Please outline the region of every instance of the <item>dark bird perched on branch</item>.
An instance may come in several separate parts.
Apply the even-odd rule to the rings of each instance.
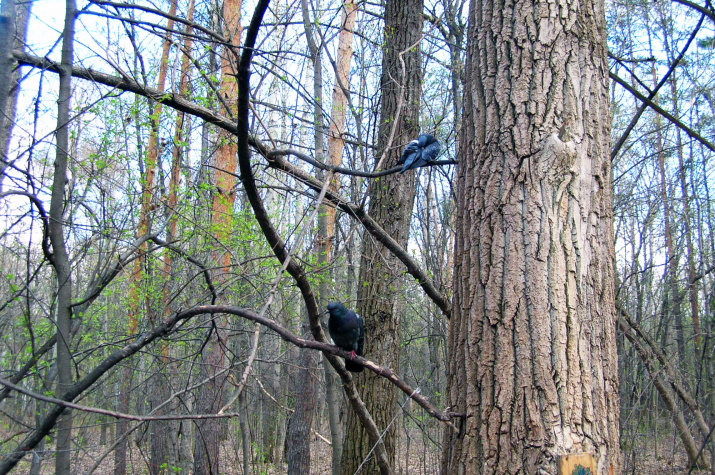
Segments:
[[[430,164],[435,161],[440,151],[440,145],[434,136],[427,134],[422,134],[417,139],[410,142],[404,150],[398,163],[404,165],[400,173],[403,173],[407,170],[422,167]]]
[[[355,312],[347,309],[344,305],[336,302],[331,302],[327,307],[330,316],[328,322],[328,330],[333,341],[338,347],[351,353],[351,359],[357,355],[362,356],[363,352],[364,338],[364,325],[362,317]],[[346,359],[345,363],[345,367],[348,371],[355,372],[362,372],[364,367],[361,365]]]

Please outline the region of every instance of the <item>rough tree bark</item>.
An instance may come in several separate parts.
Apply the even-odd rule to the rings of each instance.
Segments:
[[[444,431],[442,473],[454,474],[556,473],[560,455],[592,452],[599,474],[620,473],[618,384],[615,327],[611,169],[609,156],[610,126],[604,9],[603,0],[560,3],[521,0],[470,3],[463,125],[460,137],[453,310],[449,328],[448,407],[465,415],[459,432]]]
[[[286,455],[289,474],[296,474],[311,473],[311,463],[310,442],[312,438],[311,429],[315,411],[316,389],[318,385],[317,370],[317,356],[315,352],[309,349],[301,348],[299,354],[298,366],[302,369],[295,374],[297,379],[296,390],[297,395],[294,411],[287,424],[286,443]]]
[[[381,82],[382,100],[377,156],[385,158],[382,168],[390,168],[396,164],[405,145],[419,134],[419,110],[421,91],[421,57],[419,41],[422,33],[422,0],[387,0],[385,8],[385,32]],[[366,357],[399,373],[401,292],[403,268],[399,260],[388,252],[384,246],[368,238],[364,244],[361,260],[357,311],[364,317],[366,330],[365,353]],[[415,192],[415,172],[380,177],[372,183],[369,192],[369,213],[402,247],[406,247]],[[365,370],[356,377],[359,392],[380,430],[385,430],[397,411],[396,389],[389,382]],[[366,458],[372,447],[364,430],[355,414],[349,412],[347,419],[342,461],[342,473],[353,474]],[[390,466],[394,466],[396,425],[383,436]],[[378,471],[373,460],[362,467],[366,474]]]

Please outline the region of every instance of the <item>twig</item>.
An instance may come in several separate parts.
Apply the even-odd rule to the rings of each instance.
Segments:
[[[144,422],[173,420],[229,418],[238,417],[240,413],[208,414],[200,414],[196,415],[188,414],[181,414],[154,416],[144,416],[119,412],[77,404],[37,393],[11,383],[9,381],[0,378],[0,383],[8,387],[13,390],[39,400],[72,409],[114,417],[120,419],[125,419]]]
[[[677,118],[659,106],[647,97],[632,87],[621,78],[610,71],[609,76],[617,83],[656,112],[681,129],[692,138],[696,140],[715,153],[715,146],[695,131],[693,130]]]

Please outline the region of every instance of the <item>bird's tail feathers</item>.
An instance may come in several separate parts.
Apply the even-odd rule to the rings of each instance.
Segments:
[[[364,370],[364,366],[361,365],[353,361],[346,359],[345,362],[345,367],[347,371],[358,373],[358,372],[362,372]]]

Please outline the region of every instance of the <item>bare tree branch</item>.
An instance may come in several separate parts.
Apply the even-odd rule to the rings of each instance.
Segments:
[[[274,331],[285,340],[301,348],[308,348],[321,351],[337,362],[338,372],[347,374],[350,386],[354,386],[350,376],[336,357],[349,358],[350,353],[328,343],[300,338],[277,323],[250,310],[230,305],[206,305],[180,311],[165,319],[152,330],[139,335],[135,340],[110,355],[60,397],[60,401],[71,402],[91,386],[112,368],[127,358],[135,354],[151,343],[170,334],[178,323],[189,320],[198,315],[219,313],[235,315],[258,323]],[[55,405],[48,412],[44,419],[33,432],[0,462],[0,474],[6,474],[52,430],[57,420],[64,410],[66,405]],[[446,411],[439,411],[422,396],[398,377],[392,370],[380,366],[361,357],[355,356],[353,360],[389,380],[419,404],[432,416],[442,421],[454,430],[456,429],[451,419],[462,415]]]
[[[418,282],[428,296],[433,300],[448,319],[451,315],[451,307],[449,299],[438,290],[432,281],[415,260],[377,223],[369,215],[363,208],[343,198],[339,195],[329,191],[326,195],[326,199],[333,203],[346,213],[358,220],[370,234],[373,237],[385,246],[406,266],[407,270]],[[292,164],[283,158],[281,153],[268,153],[269,166],[284,171],[313,189],[317,191],[322,189],[323,183]]]
[[[113,411],[73,403],[59,399],[43,395],[13,384],[9,381],[0,378],[0,383],[10,389],[26,395],[38,400],[61,406],[61,407],[110,416],[120,419],[124,419],[145,422],[167,420],[204,419],[229,418],[238,417],[240,413],[202,414],[179,414],[155,416],[144,416]]]
[[[210,292],[215,300],[216,294],[209,272],[203,263],[188,255],[180,249],[167,243],[160,239],[154,234],[148,234],[135,240],[130,249],[124,256],[118,256],[113,266],[105,271],[96,279],[90,283],[83,297],[70,305],[73,315],[81,315],[113,280],[118,275],[127,267],[129,263],[138,257],[137,251],[142,243],[150,240],[161,246],[165,247],[180,255],[201,269]],[[12,374],[8,381],[14,384],[19,383],[43,356],[53,348],[57,340],[57,335],[55,334],[46,341],[19,370]],[[71,334],[75,335],[79,329],[80,323],[79,319],[73,319]],[[9,387],[0,390],[0,402],[9,395]],[[18,194],[27,195],[25,193]]]
[[[715,145],[712,144],[698,133],[687,126],[687,125],[659,106],[650,99],[642,94],[631,86],[621,78],[612,72],[609,74],[612,79],[621,86],[645,104],[652,108],[656,112],[681,129],[692,138],[696,140],[715,153]]]
[[[278,156],[293,155],[301,160],[314,166],[322,170],[346,175],[370,178],[376,178],[397,173],[402,169],[402,164],[385,170],[374,172],[369,172],[354,170],[347,168],[328,165],[320,162],[299,151],[292,149],[275,150],[268,153],[268,159]],[[459,163],[455,160],[441,160],[432,162],[428,166],[437,166],[455,164]]]
[[[655,356],[662,366],[667,380],[677,395],[688,407],[695,417],[701,435],[705,437],[710,431],[697,401],[692,396],[678,371],[672,366],[672,359],[667,356],[659,345],[641,328],[639,324],[631,319],[630,315],[622,305],[617,302],[616,306],[620,316],[619,320],[623,320],[621,325],[627,337],[631,340],[630,332],[639,337],[647,344],[648,351],[639,352],[642,358],[651,356],[648,353]],[[649,362],[644,361],[645,365]]]
[[[704,7],[697,4],[689,0],[672,0],[676,3],[679,3],[685,6],[692,8],[711,19],[715,23],[715,12],[709,7]],[[709,1],[705,2],[710,5]]]
[[[172,92],[162,92],[154,88],[143,86],[137,82],[125,77],[114,76],[91,69],[72,66],[72,76],[92,81],[125,91],[136,93],[166,105],[176,110],[187,113],[200,118],[211,124],[215,125],[234,134],[236,133],[236,125],[234,121],[207,108],[194,103]],[[19,64],[30,66],[53,72],[59,72],[59,64],[46,58],[41,58],[16,50],[13,54]],[[257,143],[252,142],[252,146],[258,147]]]
[[[204,33],[210,37],[212,41],[225,45],[232,46],[232,44],[219,33],[187,19],[176,15],[172,15],[166,12],[156,9],[136,4],[98,0],[90,0],[92,4],[104,6],[110,6],[119,9],[132,9],[147,12],[185,25],[191,28]]]
[[[656,96],[658,92],[675,70],[689,48],[692,42],[695,38],[701,26],[704,19],[704,14],[694,29],[689,39],[681,51],[679,55],[673,62],[666,73],[653,90],[649,92],[648,99],[651,100]],[[611,160],[613,160],[620,150],[633,129],[645,110],[648,104],[644,102],[633,117],[623,133],[612,149],[611,154]],[[622,62],[622,59],[609,55],[618,62]],[[648,59],[649,62],[654,59]]]
[[[33,194],[26,192],[17,190],[15,191],[9,191],[0,193],[0,199],[10,195],[26,196],[35,206],[39,212],[43,227],[42,249],[45,257],[52,265],[54,261],[53,255],[50,246],[48,230],[49,217],[41,200]]]

